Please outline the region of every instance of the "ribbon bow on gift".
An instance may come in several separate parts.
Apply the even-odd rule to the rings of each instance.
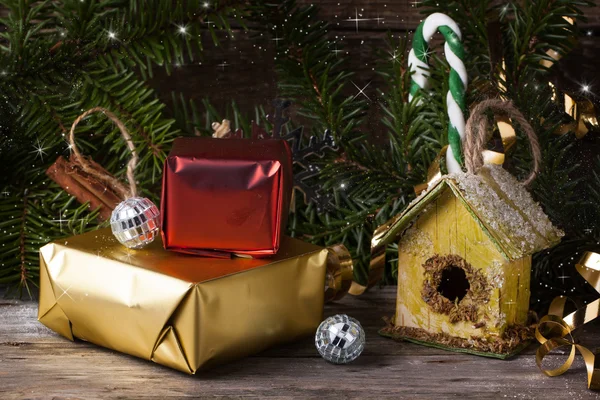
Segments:
[[[540,320],[535,332],[536,338],[541,344],[536,353],[536,362],[541,371],[548,376],[552,377],[560,375],[569,370],[575,358],[577,350],[583,355],[588,377],[588,389],[600,390],[600,359],[587,348],[575,342],[572,335],[572,331],[582,326],[598,317],[600,313],[600,299],[578,309],[564,317],[564,308],[568,298],[564,296],[559,296],[552,301],[548,314]],[[586,252],[576,266],[577,271],[600,293],[600,253]],[[564,346],[571,346],[571,350],[568,358],[561,366],[555,369],[543,369],[542,363],[545,356],[555,349]]]

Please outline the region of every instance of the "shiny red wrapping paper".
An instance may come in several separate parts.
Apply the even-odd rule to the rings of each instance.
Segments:
[[[256,257],[274,255],[278,250],[281,235],[285,228],[292,190],[292,161],[289,146],[284,140],[269,139],[265,140],[197,138],[177,138],[165,163],[161,204],[162,234],[165,249],[188,253],[217,256],[229,253],[244,254]]]

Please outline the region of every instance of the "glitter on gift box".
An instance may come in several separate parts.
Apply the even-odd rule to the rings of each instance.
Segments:
[[[140,249],[153,241],[158,233],[159,227],[159,210],[153,202],[146,198],[134,197],[121,202],[113,211],[111,217],[111,227],[114,235],[120,243],[129,248]]]
[[[340,314],[328,318],[321,323],[317,330],[315,337],[315,344],[319,352],[324,359],[332,363],[339,364],[345,364],[353,361],[360,356],[364,348],[365,342],[365,334],[363,328],[357,320],[346,315]]]

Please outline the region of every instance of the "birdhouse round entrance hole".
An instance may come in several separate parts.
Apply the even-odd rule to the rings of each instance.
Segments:
[[[453,302],[458,301],[460,302],[466,295],[470,288],[470,284],[465,273],[464,269],[454,265],[448,265],[442,272],[441,281],[436,290],[444,297]]]
[[[424,302],[429,305],[434,312],[449,315],[449,323],[455,323],[460,321],[479,322],[480,313],[478,308],[489,301],[492,288],[485,275],[482,271],[474,267],[458,254],[449,254],[443,255],[435,254],[422,264],[424,279],[421,291],[421,297]]]

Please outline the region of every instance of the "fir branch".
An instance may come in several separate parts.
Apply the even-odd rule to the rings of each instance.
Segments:
[[[327,38],[327,24],[316,19],[317,9],[314,5],[298,7],[295,0],[285,0],[277,4],[261,1],[253,3],[251,18],[270,35],[277,35],[280,43],[277,48],[276,67],[280,96],[294,100],[299,107],[298,114],[308,118],[313,121],[311,128],[312,134],[322,134],[327,128],[332,132],[338,143],[342,145],[354,135],[367,106],[366,102],[351,96],[346,96],[342,94],[345,85],[352,74],[343,70],[344,57],[339,57],[329,49],[336,43]]]
[[[8,16],[0,21],[7,28],[1,32],[0,118],[3,122],[0,131],[6,139],[0,149],[2,156],[0,184],[3,193],[0,197],[0,227],[5,232],[0,238],[0,283],[15,283],[20,290],[29,288],[39,279],[38,250],[46,242],[67,235],[80,233],[98,227],[97,212],[89,209],[88,204],[79,205],[46,177],[45,171],[58,155],[68,155],[68,146],[64,139],[72,121],[82,112],[92,107],[101,106],[116,112],[131,130],[140,158],[136,174],[142,193],[156,200],[163,162],[170,144],[178,132],[174,127],[174,120],[165,116],[165,107],[145,82],[146,75],[140,61],[160,63],[194,56],[185,35],[178,35],[176,23],[189,23],[190,29],[203,29],[202,18],[220,19],[211,29],[231,30],[226,20],[230,13],[237,13],[235,6],[244,2],[210,2],[212,8],[206,10],[199,1],[175,2],[160,0],[145,1],[43,2],[20,0],[5,0],[0,3],[8,7]],[[92,154],[97,161],[117,176],[123,175],[129,151],[114,126],[102,116],[93,115],[77,128],[77,143],[84,154]],[[118,44],[107,34],[111,28],[119,32]],[[194,16],[194,7],[199,14]]]

